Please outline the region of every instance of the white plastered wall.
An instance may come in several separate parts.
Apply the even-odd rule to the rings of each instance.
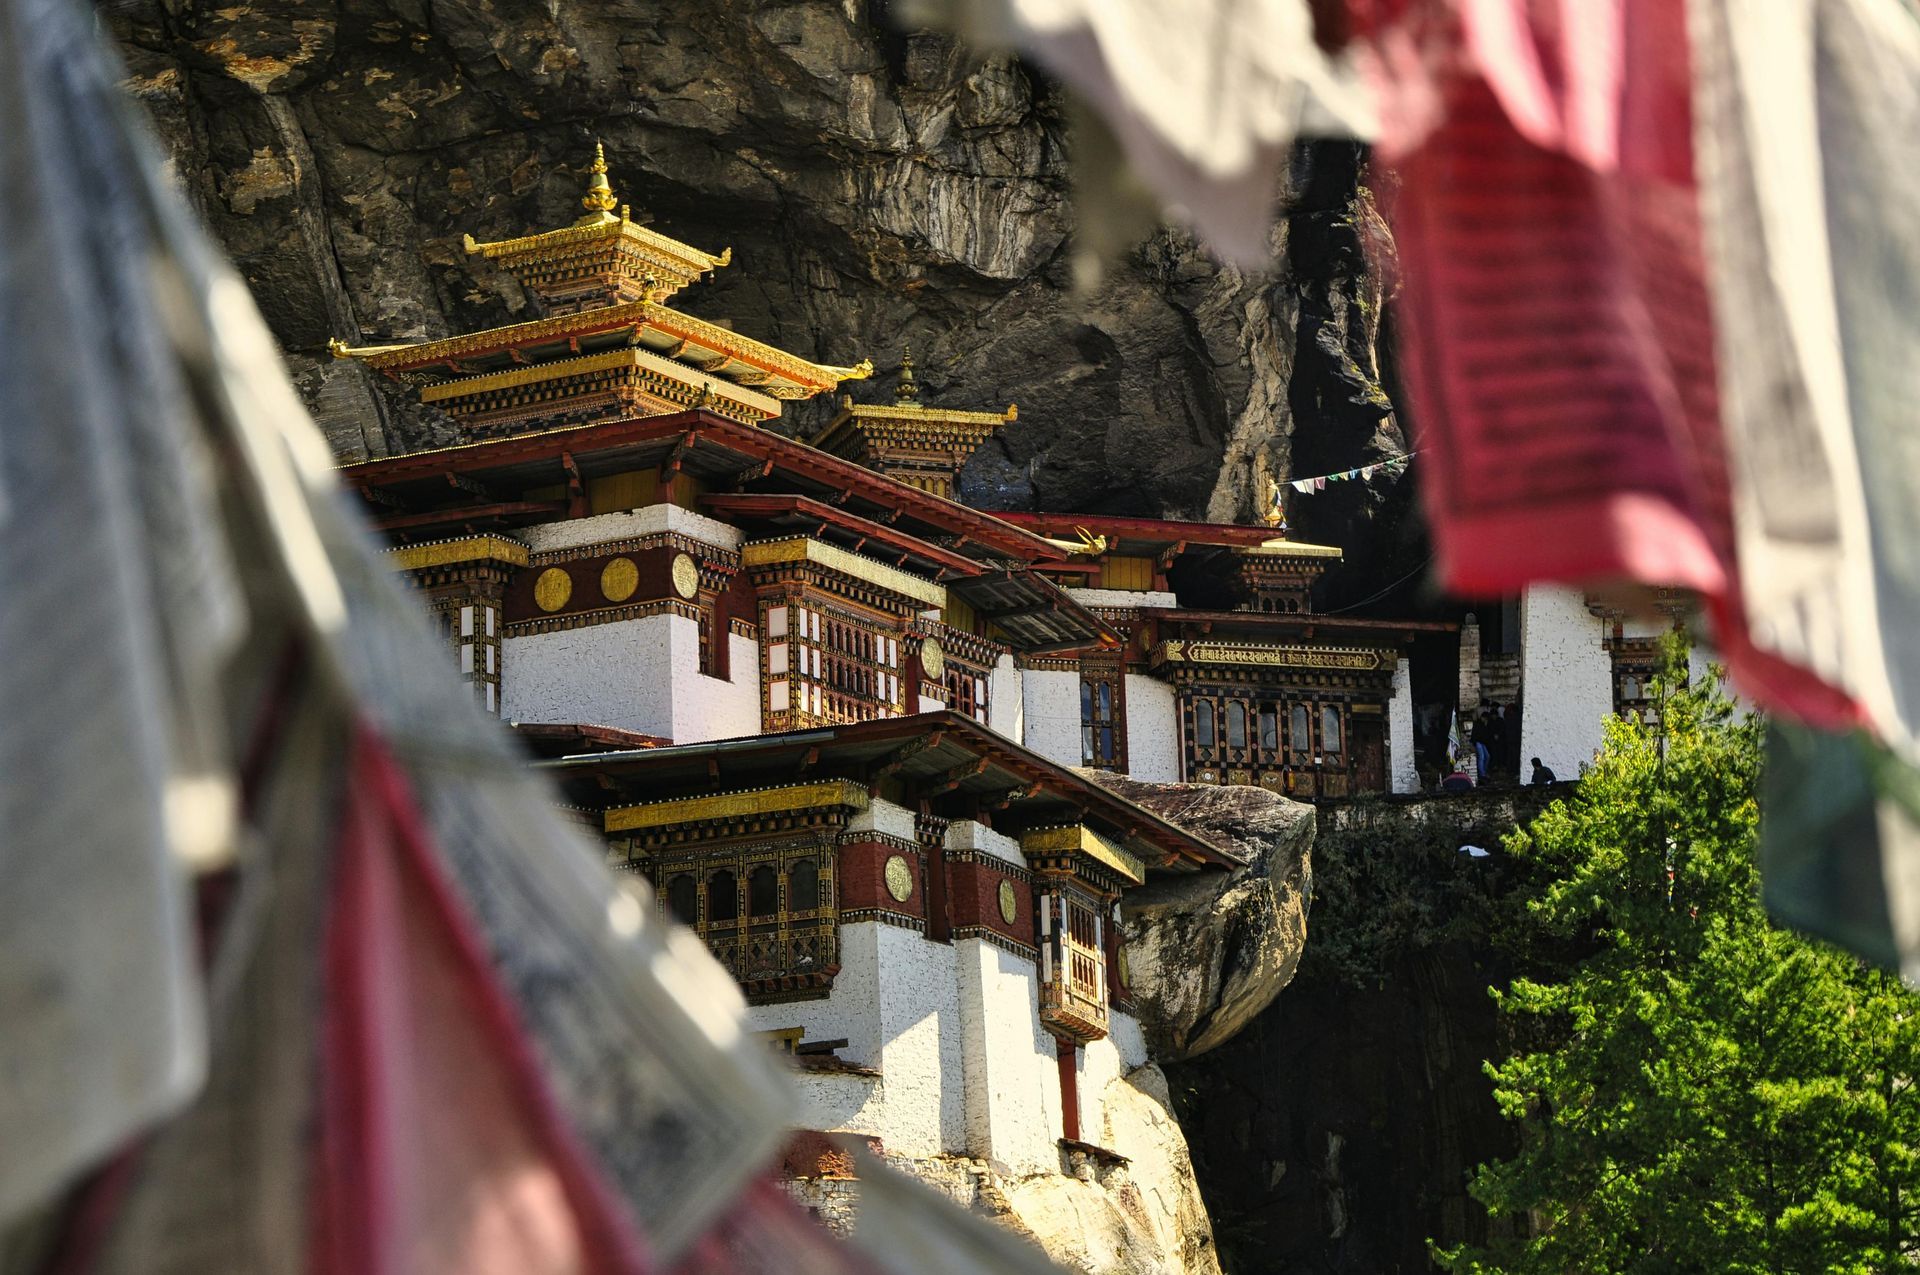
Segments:
[[[1053,1041],[1038,1024],[1038,985],[1032,960],[975,937],[954,942],[963,1030],[967,1154],[1002,1161],[1015,1175],[1059,1171],[1057,1142],[1061,1125],[1061,1100]]]
[[[1170,684],[1148,675],[1126,674],[1124,690],[1125,700],[1127,773],[1136,779],[1152,782],[1173,783],[1181,780],[1178,715],[1174,687]]]
[[[610,541],[676,531],[702,543],[724,549],[739,550],[745,534],[733,526],[669,503],[660,503],[627,512],[611,513],[533,526],[515,533],[535,552],[587,546]]]
[[[502,639],[502,716],[510,721],[589,723],[673,737],[674,625],[683,625],[697,645],[697,633],[692,622],[675,616],[659,615],[632,620]]]
[[[730,678],[721,679],[699,673],[698,632],[692,621],[675,617],[685,628],[689,649],[682,650],[681,631],[676,629],[675,656],[676,681],[672,692],[674,729],[672,737],[678,744],[761,734],[762,724],[758,642],[729,632]]]
[[[1410,660],[1404,657],[1398,662],[1393,675],[1392,694],[1388,707],[1389,791],[1395,793],[1414,793],[1419,787],[1415,750]]]
[[[799,1127],[879,1136],[890,1153],[919,1157],[964,1151],[966,1139],[963,1032],[955,949],[901,927],[868,920],[840,926],[841,968],[828,998],[749,1008],[750,1026],[762,1030],[802,1027],[808,1040],[846,1038],[841,1057],[881,1072],[880,1078],[802,1076]]]
[[[1080,675],[1075,671],[1031,670],[1021,672],[1024,707],[1024,735],[1022,741],[1028,748],[1059,764],[1075,767],[1082,765],[1080,714]]]
[[[875,832],[914,841],[916,834],[916,817],[911,810],[888,801],[873,799],[865,810],[855,812],[848,821],[847,832]]]
[[[1024,732],[1024,710],[1023,679],[1011,655],[1003,655],[998,660],[991,675],[989,698],[989,727],[1010,740],[1021,742]]]
[[[1175,593],[1163,591],[1140,591],[1117,589],[1098,589],[1068,588],[1063,591],[1073,600],[1087,607],[1168,609],[1179,607]]]
[[[1537,756],[1562,779],[1577,778],[1582,764],[1590,761],[1600,745],[1604,720],[1612,711],[1611,661],[1604,645],[1603,622],[1592,614],[1580,592],[1557,586],[1535,586],[1524,593],[1521,608],[1523,710],[1520,760],[1522,777],[1530,773],[1530,760]]]
[[[950,825],[945,842],[948,848],[956,850],[973,850],[1025,868],[1026,860],[1016,840],[1005,834],[997,832],[971,820],[960,820]]]
[[[588,723],[639,731],[687,743],[759,733],[761,726],[757,643],[729,633],[730,679],[718,679],[699,673],[699,633],[695,621],[678,615],[656,615],[638,619],[507,638],[502,640],[502,716],[510,721]],[[611,541],[675,531],[715,548],[737,550],[744,538],[738,528],[664,502],[639,509],[533,526],[516,533],[536,552],[592,546]]]
[[[759,733],[760,723],[757,644],[737,635],[729,635],[732,679],[724,680],[699,673],[699,631],[695,620],[672,614],[506,638],[501,643],[503,716],[510,721],[588,723],[657,734],[680,744]]]
[[[1059,1170],[1056,1140],[1062,1120],[1056,1057],[1052,1040],[1039,1025],[1038,982],[1034,960],[976,938],[955,941],[963,1031],[967,1153],[1001,1161],[1017,1174]],[[949,827],[946,843],[951,850],[972,850],[1024,868],[1027,862],[1015,839],[971,821],[958,821]]]
[[[802,1072],[796,1080],[802,1101],[795,1121],[803,1128],[877,1136],[890,1153],[909,1156],[963,1154],[1000,1161],[1014,1176],[1059,1172],[1063,1111],[1055,1040],[1039,1024],[1037,971],[1033,960],[978,937],[939,944],[910,929],[869,921],[841,925],[841,970],[826,999],[750,1007],[749,1022],[756,1031],[801,1027],[807,1040],[847,1039],[841,1057],[880,1072],[880,1077]],[[1132,1015],[1113,1011],[1109,1036],[1079,1050],[1077,1075],[1083,1138],[1116,1148],[1102,1097],[1116,1081],[1148,1060],[1143,1033]],[[1013,839],[969,820],[950,826],[946,844],[1024,866],[1026,860]],[[913,814],[889,802],[876,801],[850,821],[850,829],[912,835]]]
[[[1109,1036],[1089,1043],[1079,1050],[1077,1062],[1077,1092],[1080,1108],[1081,1139],[1126,1154],[1117,1142],[1103,1098],[1110,1086],[1146,1060],[1143,1035],[1136,1020],[1121,1011],[1110,1012]]]

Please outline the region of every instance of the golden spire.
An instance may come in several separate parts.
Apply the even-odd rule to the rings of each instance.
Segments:
[[[612,222],[616,220],[615,211],[618,205],[607,177],[607,167],[602,144],[596,141],[596,155],[591,167],[592,176],[589,182],[587,192],[581,202],[587,213],[576,224],[580,225]]]
[[[906,404],[917,398],[919,392],[914,377],[910,348],[904,345],[898,382],[895,389],[895,399],[897,403]]]

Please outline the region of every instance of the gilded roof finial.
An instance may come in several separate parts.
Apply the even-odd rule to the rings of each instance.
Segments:
[[[581,202],[587,213],[578,224],[602,223],[616,220],[614,212],[618,205],[608,180],[603,145],[596,141],[596,154],[590,170],[592,174],[587,191]]]
[[[895,400],[900,403],[908,403],[917,398],[919,391],[914,378],[913,365],[909,347],[903,345],[903,350],[898,381],[895,390]]]

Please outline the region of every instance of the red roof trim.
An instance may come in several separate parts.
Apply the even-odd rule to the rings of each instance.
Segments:
[[[1076,528],[1084,527],[1094,534],[1106,534],[1112,539],[1157,541],[1169,545],[1180,543],[1237,546],[1258,545],[1280,537],[1278,530],[1269,527],[1071,513],[1003,511],[997,517],[1014,525],[1062,538],[1076,538]]]
[[[1143,615],[1163,621],[1284,628],[1321,628],[1335,630],[1394,632],[1453,632],[1459,629],[1458,622],[1405,620],[1315,614],[1311,612],[1287,613],[1237,610],[1199,610],[1167,608],[1143,610]]]
[[[977,576],[988,570],[986,564],[808,497],[790,494],[762,493],[716,493],[701,498],[701,504],[718,512],[747,517],[758,515],[791,514],[859,535],[925,562],[936,564],[960,575]]]
[[[1059,548],[1004,519],[925,492],[798,441],[696,409],[686,412],[608,422],[472,443],[356,463],[339,469],[343,480],[355,488],[425,480],[441,474],[481,472],[528,460],[555,459],[566,453],[582,458],[595,452],[683,435],[706,440],[799,471],[875,503],[952,530],[972,541],[1027,563],[1050,563],[1065,557]],[[459,521],[463,511],[448,510],[448,521]]]

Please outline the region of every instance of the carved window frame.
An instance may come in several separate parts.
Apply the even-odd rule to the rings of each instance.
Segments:
[[[746,841],[721,841],[659,854],[625,865],[646,876],[654,887],[656,912],[663,918],[688,923],[671,908],[675,880],[685,875],[693,879],[696,911],[689,926],[742,987],[750,1003],[771,1003],[830,992],[831,971],[837,970],[839,917],[836,849],[832,833],[811,831],[790,836]],[[752,882],[756,871],[770,867],[776,875],[775,910],[757,915],[752,910]],[[811,907],[794,906],[795,869],[808,861],[814,866],[815,897]],[[717,877],[732,876],[732,916],[714,917],[711,892]],[[797,992],[782,981],[817,977],[820,986]]]
[[[1080,712],[1081,763],[1083,767],[1121,773],[1128,771],[1124,667],[1116,660],[1084,660],[1081,665],[1079,690]]]

